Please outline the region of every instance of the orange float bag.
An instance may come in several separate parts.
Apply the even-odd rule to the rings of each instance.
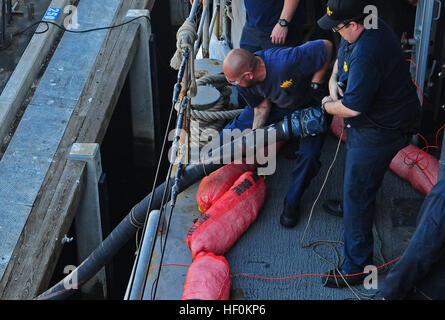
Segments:
[[[235,164],[233,162],[220,168],[202,179],[197,192],[196,197],[197,202],[200,212],[205,213],[212,205],[215,202],[227,192],[236,180],[246,171],[254,171],[256,167],[254,164]]]
[[[186,244],[190,249],[193,257],[201,251],[212,252],[218,255],[222,255],[226,253],[243,233],[247,230],[250,225],[255,219],[264,202],[266,191],[265,181],[253,172],[246,172],[237,179],[232,188],[228,191],[207,210],[190,229],[186,237]]]
[[[409,181],[412,187],[426,196],[437,182],[438,174],[438,159],[415,146],[411,144],[406,147],[398,152],[398,153],[393,159],[390,165],[391,170],[403,179]]]
[[[229,265],[226,259],[222,256],[217,256],[212,253],[200,252],[195,258],[188,270],[183,293],[182,300],[190,300],[194,299],[203,300],[228,300],[230,295],[230,290],[231,282],[229,270]]]

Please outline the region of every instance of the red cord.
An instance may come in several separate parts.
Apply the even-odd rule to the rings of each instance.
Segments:
[[[435,140],[436,145],[434,147],[440,148],[437,146],[439,145],[438,140],[438,136],[441,130],[445,128],[445,125],[444,125],[437,131],[436,135]],[[444,147],[443,145],[442,147]]]
[[[415,85],[419,91],[421,96],[421,99],[420,106],[423,107],[424,98],[423,95],[422,90],[421,90],[419,85],[414,81],[416,80],[412,80]]]
[[[230,274],[235,275],[246,277],[261,279],[268,280],[288,280],[293,279],[310,276],[315,276],[338,277],[348,277],[365,274],[364,272],[354,274],[344,275],[332,275],[315,273],[298,275],[286,277],[276,277],[278,278],[252,275],[240,273],[231,272]],[[370,270],[368,273],[375,270],[382,268],[390,264],[395,262],[401,258],[402,257],[398,257],[380,266]],[[174,266],[183,267],[189,267],[189,265],[175,264],[164,264],[166,265],[162,265],[162,267]],[[159,268],[159,266],[155,266],[155,267],[150,268],[150,270],[154,269]]]
[[[416,165],[423,171],[428,169],[429,161],[424,169],[418,163],[426,157],[423,157],[419,160],[420,151],[428,152],[429,148],[439,148],[438,143],[438,137],[441,130],[445,128],[445,124],[437,131],[435,139],[436,145],[434,146],[429,145],[427,140],[422,134],[418,134],[420,138],[424,141],[426,146],[420,150],[415,150],[410,152],[406,154],[402,152],[405,157],[404,162],[408,165]],[[246,277],[268,280],[286,280],[293,279],[310,276],[341,277],[342,275],[331,275],[315,273],[298,275],[286,277],[268,277],[252,275],[240,273],[231,272],[232,275],[236,275]],[[384,267],[399,260],[402,257],[398,257],[370,271],[376,270]],[[188,267],[191,265],[173,264],[166,264],[161,267],[175,266],[182,267]],[[364,274],[364,272],[354,274],[346,275],[342,276],[344,277],[349,277]],[[415,159],[408,156],[412,153],[418,153]],[[409,164],[405,162],[407,158],[413,162]],[[150,270],[154,269],[159,268],[159,266],[155,266],[150,268]],[[426,176],[431,185],[435,184]]]
[[[421,90],[419,85],[418,85],[414,79],[412,79],[413,82],[417,88],[420,93],[421,97],[421,102],[420,104],[422,108],[424,100],[424,99],[422,90]],[[411,59],[406,59],[406,61],[412,63],[415,67],[415,73],[414,77],[416,77],[417,73],[417,66],[415,62]]]

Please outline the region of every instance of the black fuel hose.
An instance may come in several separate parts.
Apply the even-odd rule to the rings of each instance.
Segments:
[[[90,279],[117,253],[119,249],[133,237],[145,219],[152,194],[151,193],[143,199],[143,200],[133,207],[131,211],[96,249],[74,270],[62,280],[46,291],[35,298],[36,300],[66,299],[77,290],[64,285],[67,283],[72,283],[74,277],[77,281],[78,288]],[[178,191],[181,192],[210,173],[223,165],[208,164],[210,165],[194,165],[185,168],[182,176],[179,182]],[[160,208],[163,194],[166,186],[166,182],[164,182],[155,189],[152,204],[152,210]],[[174,178],[170,178],[169,189],[171,189]],[[170,190],[167,190],[168,195]]]
[[[36,300],[65,299],[75,292],[75,289],[65,285],[72,282],[74,275],[77,282],[77,288],[93,277],[98,271],[104,267],[125,243],[127,243],[140,227],[144,224],[152,195],[151,193],[134,206],[131,211],[97,248],[73,271],[52,287],[35,298]],[[264,146],[289,139],[316,135],[325,132],[327,128],[325,117],[319,108],[308,108],[296,111],[281,121],[262,130],[254,130],[249,133],[254,135],[263,134]],[[190,165],[185,168],[179,181],[178,192],[180,193],[209,174],[223,166],[226,161],[221,161],[222,153],[216,149],[212,151],[212,157],[204,159],[204,163]],[[169,189],[174,185],[174,176],[168,182],[164,182],[155,189],[153,197],[151,210],[160,209],[163,195],[167,184]],[[255,148],[255,145],[246,145],[246,137],[241,137],[231,142],[233,150],[235,144],[241,143],[243,148],[243,154],[250,148]],[[276,138],[269,142],[268,136],[273,130]],[[220,155],[215,158],[215,153]],[[166,191],[170,194],[171,189]]]

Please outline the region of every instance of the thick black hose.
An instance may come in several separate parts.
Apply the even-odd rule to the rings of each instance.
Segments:
[[[75,289],[66,286],[65,283],[71,283],[75,275],[77,279],[78,288],[93,277],[118,251],[136,232],[144,224],[147,214],[148,208],[152,195],[151,193],[131,209],[131,211],[100,245],[92,252],[88,258],[72,272],[52,287],[34,299],[40,300],[59,299],[65,299],[74,293]],[[264,140],[265,146],[278,141],[318,134],[326,131],[326,125],[325,120],[319,109],[315,108],[308,108],[294,113],[280,122],[265,128],[266,135]],[[178,193],[183,191],[206,176],[224,165],[224,161],[216,161],[219,159],[213,158],[203,163],[189,166],[185,168],[181,177],[178,183]],[[166,186],[166,181],[155,189],[152,204],[151,210],[160,209],[163,194]],[[232,148],[242,140],[243,151],[256,146],[246,146],[246,140],[243,136],[231,142]],[[276,139],[268,142],[267,133],[276,130]],[[172,177],[168,183],[169,189],[173,186],[175,177]],[[218,151],[211,154],[223,154]],[[252,131],[253,135],[258,131]],[[167,190],[167,194],[170,194],[170,190]]]
[[[86,260],[62,280],[36,298],[37,300],[66,299],[76,290],[71,288],[66,288],[65,283],[72,283],[73,278],[77,280],[78,287],[93,277],[118,251],[124,244],[128,242],[138,229],[134,222],[135,220],[141,222],[145,221],[148,207],[152,194],[150,194],[140,201],[100,245],[99,247],[94,250]],[[222,166],[218,164],[211,164],[207,165],[195,165],[186,167],[179,182],[178,189],[179,193],[184,190],[210,173]],[[152,205],[152,210],[159,209],[166,184],[166,181],[155,189]],[[169,189],[173,184],[174,178],[170,178]]]

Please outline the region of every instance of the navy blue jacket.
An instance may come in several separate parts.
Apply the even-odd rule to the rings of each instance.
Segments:
[[[303,45],[296,47],[276,47],[264,50],[258,51],[254,53],[262,58],[266,67],[266,76],[265,80],[250,87],[238,87],[239,92],[250,107],[256,107],[266,98],[270,99],[272,103],[276,104],[279,108],[296,109],[307,107],[303,102],[310,88],[311,80],[314,74],[323,67],[327,56],[327,50],[326,46],[322,40],[308,41]]]
[[[342,102],[345,107],[363,113],[356,117],[345,119],[346,123],[354,127],[372,127],[379,126],[393,129],[398,128],[408,131],[413,128],[419,129],[420,122],[420,106],[415,85],[412,81],[409,69],[409,64],[405,59],[399,40],[394,32],[383,20],[378,19],[378,29],[365,29],[354,43],[350,44],[342,38],[338,53],[338,76],[340,81],[347,83]]]
[[[393,299],[396,300],[409,298],[414,287],[420,294],[432,299],[445,300],[445,181],[441,181],[436,184],[426,197],[420,211],[417,219],[418,225],[416,231],[402,257],[394,266],[386,277],[382,290],[383,297],[389,300]]]

